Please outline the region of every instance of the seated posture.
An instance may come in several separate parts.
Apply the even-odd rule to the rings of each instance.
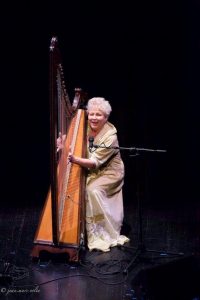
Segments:
[[[80,166],[88,169],[86,184],[86,224],[88,247],[90,251],[94,249],[100,250],[106,252],[110,250],[110,248],[118,245],[122,245],[130,240],[125,236],[120,234],[123,218],[123,205],[122,188],[124,180],[124,165],[119,152],[118,145],[117,130],[108,120],[108,118],[112,109],[108,101],[103,98],[93,98],[88,101],[87,109],[88,117],[88,123],[87,140],[94,139],[94,145],[98,145],[101,147],[93,147],[88,145],[87,158],[83,158],[75,156],[71,153],[69,153],[69,162],[80,165]]]

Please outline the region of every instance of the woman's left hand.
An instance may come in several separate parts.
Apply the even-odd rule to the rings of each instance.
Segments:
[[[75,157],[72,153],[71,149],[71,145],[69,148],[68,159],[69,162],[74,163],[75,161]]]

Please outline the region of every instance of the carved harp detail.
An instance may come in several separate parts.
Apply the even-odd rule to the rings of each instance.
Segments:
[[[84,107],[85,96],[80,89],[75,89],[75,97],[71,105],[64,81],[64,77],[60,54],[58,47],[57,38],[53,37],[51,41],[50,50],[50,160],[51,166],[50,183],[50,187],[40,219],[38,227],[35,236],[33,249],[31,255],[34,257],[39,257],[40,251],[45,250],[52,253],[67,253],[69,256],[69,260],[78,260],[78,254],[80,247],[84,245],[85,221],[84,223],[85,209],[85,176],[84,171],[80,166],[70,163],[67,158],[69,150],[77,156],[85,156],[86,134],[86,119]],[[60,135],[63,139],[63,148],[57,152],[57,140]]]

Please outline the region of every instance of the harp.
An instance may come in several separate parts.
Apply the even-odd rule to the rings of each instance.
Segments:
[[[86,133],[86,118],[84,106],[86,95],[79,89],[75,89],[75,94],[73,103],[71,103],[66,89],[62,64],[57,38],[53,37],[50,44],[50,107],[50,186],[35,235],[33,248],[31,254],[31,256],[36,258],[40,256],[41,251],[45,251],[58,254],[65,253],[68,255],[69,261],[77,261],[79,258],[79,251],[85,242],[85,226],[84,222],[85,210],[84,200],[85,192],[85,177],[84,170],[77,165],[69,163],[67,159],[70,147],[74,155],[85,157]],[[58,151],[57,146],[57,141],[59,134],[63,140],[63,148]]]

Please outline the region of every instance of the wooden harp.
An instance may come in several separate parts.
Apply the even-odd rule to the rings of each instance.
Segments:
[[[84,107],[86,98],[81,89],[75,89],[75,94],[73,103],[71,103],[66,89],[62,64],[57,38],[52,37],[50,47],[50,165],[50,186],[42,212],[34,240],[34,245],[31,255],[33,257],[39,258],[41,251],[46,251],[52,253],[67,253],[70,261],[78,261],[79,257],[79,250],[84,246],[85,242],[85,176],[83,168],[77,165],[68,162],[68,158],[69,148],[77,156],[85,157],[86,145],[87,145],[86,136],[86,115]],[[63,148],[58,151],[57,146],[57,140],[59,136],[63,139]]]

